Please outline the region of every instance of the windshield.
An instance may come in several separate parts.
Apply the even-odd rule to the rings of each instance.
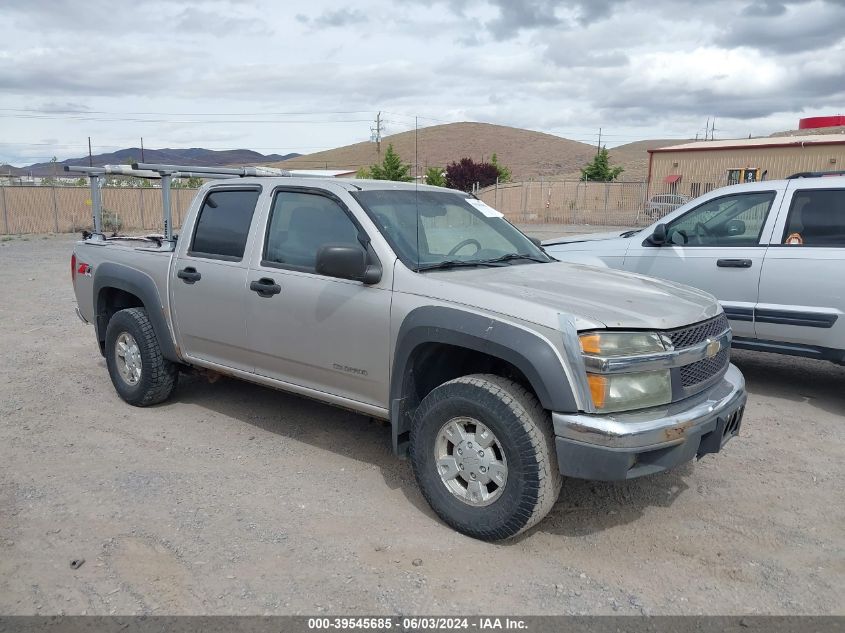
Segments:
[[[461,192],[398,190],[365,190],[353,194],[405,264],[416,270],[464,265],[471,266],[497,263],[548,262],[553,260],[498,212],[480,201]]]

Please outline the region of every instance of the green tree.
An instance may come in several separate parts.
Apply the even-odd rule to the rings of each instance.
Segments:
[[[506,183],[511,181],[512,175],[511,171],[506,167],[498,163],[497,153],[493,153],[491,159],[491,163],[496,169],[499,174],[498,179],[500,183]]]
[[[620,166],[615,166],[611,167],[609,163],[609,153],[606,147],[603,146],[590,163],[581,169],[582,179],[588,181],[609,182],[615,180],[625,169]]]
[[[446,186],[445,170],[440,167],[428,167],[425,173],[425,183],[430,185],[444,187]]]
[[[371,174],[369,169],[365,167],[360,167],[356,173],[356,178],[361,179],[368,179],[372,178]]]
[[[410,164],[403,164],[400,157],[391,144],[388,147],[381,165],[372,165],[369,170],[370,174],[373,179],[409,182],[413,178],[409,175],[410,169]]]
[[[58,184],[58,181],[56,177],[57,171],[57,163],[58,161],[56,156],[53,156],[50,162],[52,166],[52,175],[48,177],[41,179],[41,186],[52,186]]]

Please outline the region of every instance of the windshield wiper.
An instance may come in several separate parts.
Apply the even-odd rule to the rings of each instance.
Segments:
[[[516,260],[528,260],[540,263],[549,263],[549,260],[539,258],[533,255],[517,253],[509,253],[493,259],[481,260],[480,261],[486,264],[493,264],[506,262]]]
[[[424,265],[420,265],[417,269],[419,271],[423,271],[437,269],[446,269],[462,267],[492,266],[494,267],[507,265],[503,262],[499,262],[498,260],[447,260],[437,263]]]

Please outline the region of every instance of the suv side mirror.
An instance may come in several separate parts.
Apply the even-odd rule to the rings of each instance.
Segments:
[[[368,285],[376,283],[381,279],[381,268],[376,265],[369,265],[367,261],[367,254],[364,249],[359,246],[351,244],[324,244],[318,250],[315,269],[317,273],[336,278],[360,281]]]
[[[667,239],[667,229],[666,224],[662,223],[656,225],[654,229],[652,234],[649,239],[653,245],[662,245],[666,243]]]
[[[542,241],[538,238],[529,236],[528,239],[536,246],[540,248],[542,248]]]

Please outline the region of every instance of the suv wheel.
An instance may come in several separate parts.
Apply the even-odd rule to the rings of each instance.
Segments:
[[[178,366],[163,357],[153,328],[145,310],[141,308],[130,308],[119,311],[112,316],[107,326],[105,343],[107,367],[113,384],[120,397],[128,403],[137,406],[146,406],[159,403],[167,399],[176,387],[178,376]]]
[[[454,379],[436,388],[425,397],[417,410],[410,440],[412,468],[423,495],[439,517],[456,530],[473,537],[485,540],[495,540],[513,537],[534,525],[549,512],[558,496],[561,485],[550,418],[533,395],[517,383],[495,375],[477,374]]]

